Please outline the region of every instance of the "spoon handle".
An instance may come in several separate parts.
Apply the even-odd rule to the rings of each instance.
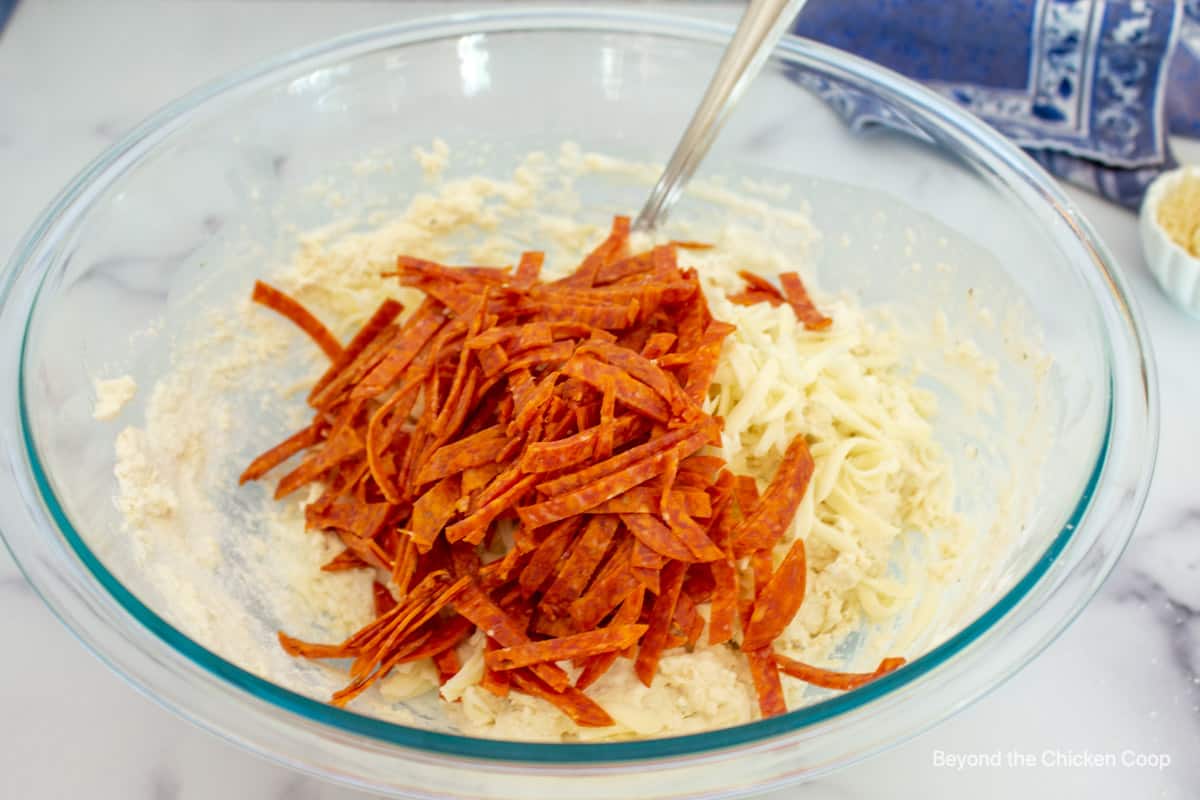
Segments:
[[[751,0],[694,115],[675,149],[667,166],[657,182],[634,224],[636,230],[651,230],[665,217],[707,153],[734,105],[760,71],[775,45],[799,12],[806,0]]]

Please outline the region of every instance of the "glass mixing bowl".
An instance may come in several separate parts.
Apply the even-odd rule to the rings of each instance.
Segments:
[[[1042,386],[1046,426],[1034,443],[1045,458],[1035,502],[1012,519],[1016,536],[963,605],[971,613],[909,665],[865,687],[774,718],[708,733],[644,741],[585,744],[532,744],[480,739],[393,724],[325,704],[261,679],[211,652],[171,624],[95,545],[101,529],[114,526],[112,452],[116,427],[91,420],[92,378],[138,362],[142,380],[155,376],[144,327],[179,310],[178,291],[246,240],[265,242],[269,257],[282,257],[295,240],[266,208],[297,197],[332,164],[383,151],[403,154],[438,137],[517,150],[575,140],[585,148],[651,161],[664,160],[719,56],[728,28],[684,19],[601,11],[531,11],[459,16],[363,32],[282,57],[200,90],[161,111],[84,170],[52,203],[17,249],[3,276],[3,358],[12,389],[0,396],[5,456],[0,518],[8,547],[44,600],[90,649],[135,686],[183,716],[243,746],[303,770],[379,792],[415,796],[525,797],[708,796],[735,794],[816,776],[899,742],[957,711],[1020,669],[1065,628],[1108,574],[1130,536],[1146,495],[1158,437],[1154,370],[1145,335],[1122,276],[1093,230],[1046,175],[1000,136],[949,102],[887,71],[829,48],[792,38],[783,42],[730,121],[702,174],[791,176],[829,243],[815,265],[824,286],[969,325],[972,291],[996,297],[998,314],[1021,308],[1027,325],[972,328],[985,352],[1001,352],[1013,334],[1038,328],[1053,364]],[[1001,366],[1015,420],[1027,415],[1035,402],[1033,385]],[[890,125],[853,132],[837,113],[867,107]],[[296,200],[294,222],[315,225],[334,214],[326,204]],[[419,177],[403,172],[376,174],[374,189],[404,193]],[[985,498],[998,473],[985,470],[976,481],[960,480],[965,496]],[[640,188],[621,196],[628,212],[640,204]],[[248,260],[242,279],[250,281],[264,262]],[[944,257],[955,270],[932,269]]]

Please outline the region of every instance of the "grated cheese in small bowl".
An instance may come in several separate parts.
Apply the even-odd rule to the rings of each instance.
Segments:
[[[1144,256],[1149,267],[1166,294],[1183,309],[1193,315],[1200,316],[1200,167],[1188,166],[1165,173],[1152,183],[1143,202],[1140,219],[1140,232]]]

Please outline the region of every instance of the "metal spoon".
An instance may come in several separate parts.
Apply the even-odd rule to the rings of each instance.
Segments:
[[[706,155],[729,114],[746,89],[761,70],[772,50],[804,4],[806,0],[751,0],[697,109],[634,224],[636,230],[649,231],[663,220]]]

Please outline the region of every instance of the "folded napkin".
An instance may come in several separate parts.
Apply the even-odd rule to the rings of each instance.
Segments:
[[[909,76],[971,111],[1016,142],[1051,173],[1127,206],[1137,206],[1150,180],[1175,164],[1166,135],[1200,136],[1200,0],[1182,3],[1160,0],[810,0],[794,24],[794,32],[856,54]],[[910,128],[901,115],[848,86],[802,74],[797,78],[817,91],[855,127],[878,124]]]

